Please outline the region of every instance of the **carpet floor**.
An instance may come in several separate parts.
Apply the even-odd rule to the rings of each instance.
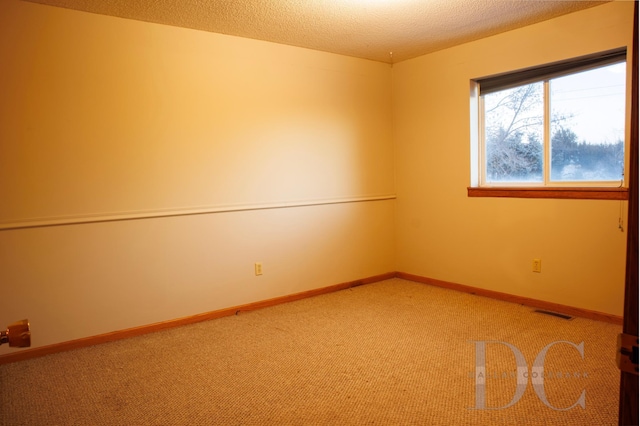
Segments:
[[[582,318],[569,320],[534,312],[533,308],[399,279],[389,280],[165,331],[0,366],[0,425],[461,425],[617,425],[620,374],[615,363],[616,337],[622,327]]]

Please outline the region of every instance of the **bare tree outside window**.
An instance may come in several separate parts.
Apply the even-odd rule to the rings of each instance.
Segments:
[[[542,182],[543,143],[544,115],[543,86],[540,82],[492,93],[484,96],[485,118],[486,178],[490,182]]]
[[[624,158],[625,84],[625,63],[619,63],[483,95],[484,108],[485,181],[491,183],[501,182],[546,183],[545,171],[546,152],[550,152],[549,181],[554,182],[589,182],[621,180],[623,176]],[[545,140],[545,120],[549,121],[550,132],[549,141]],[[549,99],[545,99],[545,84],[549,84]],[[545,102],[549,103],[549,116],[545,117]]]

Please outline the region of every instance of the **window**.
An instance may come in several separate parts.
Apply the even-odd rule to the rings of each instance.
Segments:
[[[552,194],[551,190],[568,194],[578,188],[585,188],[592,195],[598,192],[623,193],[625,153],[626,48],[606,52],[543,66],[476,80],[473,84],[477,94],[477,126],[478,130],[477,165],[472,164],[472,173],[479,175],[472,186],[481,188],[522,189],[538,189],[543,194]]]

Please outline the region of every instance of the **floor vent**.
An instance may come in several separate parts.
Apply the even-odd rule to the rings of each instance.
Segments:
[[[538,309],[534,311],[534,312],[543,314],[560,318],[567,320],[572,320],[573,318],[572,316],[560,313]]]

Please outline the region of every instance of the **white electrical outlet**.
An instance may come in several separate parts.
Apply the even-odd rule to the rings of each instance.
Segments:
[[[254,265],[255,275],[258,276],[263,274],[262,263],[260,262],[256,262]]]
[[[541,259],[533,259],[532,266],[532,271],[540,273],[541,271]]]

